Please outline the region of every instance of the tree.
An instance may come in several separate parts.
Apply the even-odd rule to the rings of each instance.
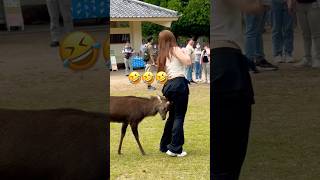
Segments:
[[[210,36],[210,0],[145,0],[145,2],[160,6],[174,10],[178,11],[182,15],[179,20],[173,23],[171,29],[175,35],[180,36]],[[163,29],[165,29],[164,27],[150,23],[143,23],[143,34],[145,35],[156,34]]]

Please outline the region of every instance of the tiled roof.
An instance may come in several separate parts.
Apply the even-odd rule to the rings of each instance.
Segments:
[[[175,18],[179,17],[178,12],[164,8],[150,4],[136,0],[110,0],[110,17],[113,18]]]

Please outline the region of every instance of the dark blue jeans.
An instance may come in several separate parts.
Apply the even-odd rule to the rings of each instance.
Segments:
[[[199,61],[196,61],[195,64],[195,75],[196,79],[201,79],[202,76],[200,75],[202,75],[201,66]]]
[[[245,39],[246,37],[245,46],[245,54],[250,60],[254,60],[255,58],[260,59],[265,57],[263,43],[263,31],[265,23],[265,14],[261,14],[263,15],[246,15],[245,18],[246,24]]]
[[[188,81],[183,77],[179,77],[168,81],[164,86],[162,91],[164,95],[170,102],[169,116],[167,120],[165,125],[163,134],[160,143],[160,151],[165,152],[168,150],[175,153],[181,153],[183,148],[182,147],[184,143],[184,131],[183,127],[186,111],[187,113],[188,100],[189,90],[188,85]]]
[[[273,57],[281,55],[279,56],[285,55],[292,56],[294,39],[294,30],[293,28],[294,18],[293,16],[289,14],[289,11],[287,7],[286,2],[280,2],[273,0],[272,5],[272,19],[273,23],[272,30],[272,43]]]

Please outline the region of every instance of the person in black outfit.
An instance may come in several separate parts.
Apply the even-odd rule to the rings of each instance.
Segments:
[[[250,76],[248,60],[243,54],[242,16],[242,12],[251,13],[256,13],[263,12],[266,8],[259,0],[214,0],[212,10],[210,39],[211,53],[211,70],[210,77],[211,81],[210,88],[210,103],[211,111],[210,115],[211,141],[210,145],[211,153],[211,178],[214,180],[238,180],[240,175],[241,168],[246,155],[251,117],[251,107],[254,102],[254,94]]]

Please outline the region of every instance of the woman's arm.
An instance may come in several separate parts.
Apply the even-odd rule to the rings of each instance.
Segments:
[[[184,52],[178,47],[174,47],[173,50],[173,56],[174,56],[184,65],[191,65],[191,59],[189,55]]]

